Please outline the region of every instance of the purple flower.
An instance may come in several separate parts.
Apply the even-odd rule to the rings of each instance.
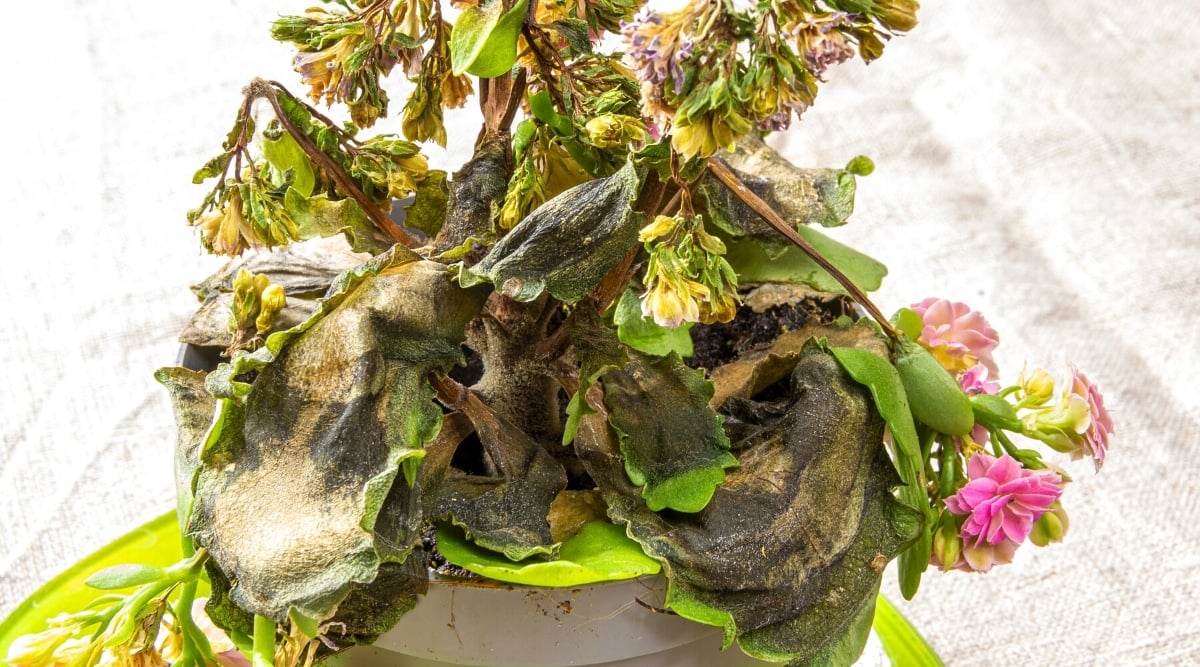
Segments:
[[[1007,540],[1019,544],[1027,538],[1035,522],[1061,495],[1062,478],[1051,469],[1031,470],[1024,468],[1006,453],[998,459],[984,453],[976,453],[969,461],[967,470],[969,481],[954,495],[945,499],[946,508],[953,513],[967,516],[960,533],[965,547],[1001,544]]]
[[[967,370],[978,364],[983,364],[992,375],[998,374],[998,370],[992,358],[992,352],[998,344],[998,334],[981,315],[965,304],[937,298],[928,298],[910,307],[922,318],[923,326],[918,341],[927,348],[944,367],[955,373]]]

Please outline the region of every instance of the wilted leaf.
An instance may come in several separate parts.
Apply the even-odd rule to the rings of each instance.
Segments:
[[[284,199],[284,206],[295,222],[302,240],[343,234],[354,252],[376,254],[385,250],[395,242],[379,233],[378,229],[354,199],[331,200],[325,194],[307,197],[295,188],[289,188]]]
[[[797,664],[860,651],[864,614],[876,594],[884,565],[919,533],[919,515],[893,499],[891,489],[899,481],[882,447],[883,424],[865,390],[846,376],[833,357],[811,343],[801,354],[782,398],[764,403],[740,401],[743,438],[733,443],[740,465],[716,491],[711,502],[698,514],[653,513],[625,476],[623,456],[615,436],[599,414],[584,417],[575,443],[583,462],[604,493],[613,519],[628,523],[628,532],[647,552],[663,562],[670,581],[668,601],[679,614],[698,621],[725,625],[749,654]]]
[[[463,326],[480,310],[482,294],[456,288],[446,268],[400,248],[339,280],[314,317],[290,331],[273,334],[255,355],[241,355],[209,381],[209,388],[228,397],[221,402],[225,411],[203,451],[190,530],[231,584],[229,600],[246,611],[283,620],[291,609],[313,618],[326,619],[357,586],[373,584],[385,563],[404,564],[419,541],[418,490],[406,483],[401,468],[409,472],[440,425],[441,413],[426,378],[462,361]],[[258,370],[251,385],[237,373]]]
[[[449,197],[446,172],[439,170],[430,170],[418,185],[414,201],[405,210],[404,226],[420,230],[431,236],[437,234],[446,219]]]
[[[464,287],[488,280],[507,296],[519,301],[532,301],[545,291],[563,302],[574,303],[592,291],[600,281],[636,244],[643,216],[633,211],[632,206],[638,194],[639,179],[631,162],[610,177],[593,180],[571,188],[542,205],[504,236],[477,265],[462,270],[460,279]]]
[[[180,336],[181,342],[204,347],[227,348],[230,342],[228,321],[232,298],[232,281],[241,268],[251,273],[268,275],[273,283],[283,287],[287,296],[287,306],[276,315],[275,328],[281,330],[296,326],[308,319],[317,307],[317,299],[323,296],[339,274],[363,263],[369,257],[351,251],[342,238],[312,240],[287,246],[268,253],[251,253],[232,260],[211,276],[191,289],[203,303]]]
[[[205,373],[178,367],[167,367],[157,371],[154,376],[157,381],[166,387],[173,405],[177,429],[174,463],[178,521],[182,532],[186,532],[186,525],[191,509],[195,473],[200,464],[200,450],[213,419],[217,400],[205,390]]]
[[[460,408],[469,419],[488,459],[495,467],[497,475],[470,474],[448,466],[454,449],[460,442],[437,442],[439,452],[420,470],[426,518],[447,518],[465,529],[470,539],[481,546],[504,555],[515,562],[536,554],[552,554],[555,548],[548,519],[551,504],[558,493],[566,487],[567,479],[562,466],[539,444],[472,394]]]
[[[725,470],[739,464],[729,450],[729,442],[722,428],[722,419],[707,404],[713,388],[702,371],[686,367],[674,353],[666,357],[648,357],[636,352],[622,369],[609,371],[600,377],[610,423],[618,435],[626,472],[634,485],[641,487],[644,500],[651,511],[670,509],[682,512],[698,512],[708,503],[714,490],[726,477]]]
[[[797,168],[753,133],[739,141],[734,151],[722,155],[722,159],[737,173],[744,183],[794,227],[813,224],[828,227],[844,225],[853,211],[856,187],[854,173],[845,169],[824,168],[818,169]],[[708,179],[704,186],[704,195],[729,213],[740,232],[730,232],[736,236],[747,234],[763,238],[774,233],[754,213],[714,179]],[[861,174],[862,164],[857,159],[851,163]]]

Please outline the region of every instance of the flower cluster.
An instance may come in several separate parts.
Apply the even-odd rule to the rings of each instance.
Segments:
[[[1043,370],[1021,373],[1015,384],[1004,388],[997,379],[999,373],[993,355],[1000,338],[982,314],[961,303],[930,297],[899,313],[897,321],[911,318],[906,329],[954,377],[973,405],[976,425],[967,436],[932,435],[936,444],[937,469],[929,468],[926,474],[939,481],[931,493],[931,504],[937,516],[930,561],[943,569],[985,572],[998,564],[1010,563],[1018,547],[1028,540],[1039,546],[1061,541],[1069,521],[1060,501],[1067,477],[1044,462],[1038,450],[1017,448],[1009,433],[1041,442],[1076,459],[1090,456],[1099,472],[1106,455],[1113,426],[1100,391],[1074,366],[1060,392],[1052,376]]]
[[[642,313],[661,326],[675,328],[686,322],[728,322],[735,316],[737,301],[737,275],[724,258],[725,246],[721,240],[705,231],[702,216],[690,217],[660,215],[640,232],[639,237],[650,255],[644,279],[647,290],[642,300]]]
[[[293,62],[294,68],[310,88],[310,96],[314,102],[324,99],[327,105],[336,102],[346,103],[354,122],[361,127],[368,127],[387,114],[388,96],[380,85],[380,78],[385,77],[397,63],[404,63],[406,72],[415,76],[423,54],[418,41],[423,29],[417,2],[400,2],[390,8],[391,2],[374,2],[354,13],[331,12],[323,8],[310,8],[304,15],[284,17],[273,23],[272,33],[276,40],[295,43],[300,49]]]
[[[852,58],[856,48],[867,62],[881,54],[884,38],[914,27],[916,3],[909,0],[881,1],[858,7],[853,14],[839,9],[827,11],[793,0],[778,0],[742,10],[711,0],[693,0],[675,12],[660,12],[645,8],[621,27],[629,59],[641,84],[643,113],[658,127],[672,129],[674,149],[686,156],[706,156],[731,147],[736,140],[756,128],[767,131],[787,129],[793,117],[799,117],[812,103],[827,68]]]

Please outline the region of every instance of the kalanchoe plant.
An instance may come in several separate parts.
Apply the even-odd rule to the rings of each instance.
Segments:
[[[1003,388],[992,353],[1000,338],[980,314],[959,303],[929,298],[886,318],[865,295],[882,281],[885,267],[816,230],[843,224],[852,213],[856,179],[873,168],[862,156],[841,168],[797,169],[761,142],[762,133],[783,129],[813,103],[827,68],[857,55],[869,61],[916,22],[914,0],[765,0],[749,5],[697,0],[665,12],[624,0],[482,0],[445,8],[440,0],[364,0],[336,3],[277,20],[271,34],[296,46],[295,66],[313,103],[346,104],[352,121],[339,124],[278,82],[252,80],[222,149],[194,178],[211,187],[189,218],[205,248],[233,261],[196,290],[204,304],[183,340],[225,356],[210,369],[160,369],[178,414],[179,517],[189,558],[172,569],[126,567],[97,574],[98,588],[137,587],[15,643],[7,659],[17,665],[77,662],[213,664],[236,647],[260,664],[293,665],[374,638],[420,601],[436,561],[517,584],[572,585],[662,572],[670,582],[664,606],[682,617],[724,628],[726,642],[764,660],[797,665],[845,662],[862,651],[885,564],[897,557],[901,591],[911,598],[928,566],[986,572],[1028,540],[1040,545],[1061,540],[1068,524],[1060,497],[1068,477],[1014,435],[1102,466],[1113,429],[1099,390],[1074,367],[1062,390],[1040,369]],[[483,117],[472,158],[452,175],[429,167],[419,143],[446,143],[443,113],[475,95]],[[192,603],[201,577],[212,586],[205,613],[225,633],[210,641],[193,618]],[[406,101],[397,123],[384,81],[399,65]],[[403,134],[364,135],[374,124]]]

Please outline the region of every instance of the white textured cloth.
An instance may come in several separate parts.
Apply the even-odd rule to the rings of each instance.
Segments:
[[[1072,360],[1100,384],[1116,421],[1115,443],[1102,475],[1083,463],[1067,467],[1077,480],[1065,493],[1072,528],[1064,545],[1022,548],[1015,563],[986,575],[928,574],[916,601],[900,605],[950,665],[1200,665],[1200,531],[1196,449],[1200,434],[1197,335],[1200,119],[1200,14],[1191,0],[1151,2],[1002,2],[927,0],[912,35],[892,41],[880,62],[836,68],[815,107],[788,135],[771,140],[801,165],[839,166],[860,152],[875,159],[878,171],[861,181],[856,215],[836,236],[888,263],[892,271],[877,299],[885,311],[934,295],[965,301],[982,311],[1002,336],[996,359],[1010,381],[1026,361],[1062,373]],[[38,585],[89,552],[172,507],[171,453],[174,426],[167,399],[150,374],[177,354],[174,338],[195,305],[187,287],[220,264],[205,255],[182,217],[204,194],[189,178],[215,152],[234,118],[241,88],[253,75],[277,79],[299,91],[288,51],[265,34],[276,13],[299,12],[306,3],[170,3],[49,0],[8,22],[4,104],[3,234],[0,249],[0,613],[7,614]],[[463,156],[475,131],[451,131],[452,155]]]

